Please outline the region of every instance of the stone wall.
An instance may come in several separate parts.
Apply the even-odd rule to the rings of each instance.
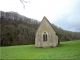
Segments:
[[[35,46],[38,47],[53,47],[57,46],[58,42],[58,37],[55,33],[55,32],[47,19],[47,18],[44,17],[36,33],[35,40]],[[43,41],[43,33],[46,32],[47,34],[47,41]]]

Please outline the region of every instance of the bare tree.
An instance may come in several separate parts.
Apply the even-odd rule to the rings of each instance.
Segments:
[[[20,0],[20,1],[23,5],[24,10],[25,8],[25,4],[23,3],[30,3],[30,1]]]

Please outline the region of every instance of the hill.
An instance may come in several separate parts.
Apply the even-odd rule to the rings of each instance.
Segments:
[[[0,59],[80,59],[80,40],[75,40],[77,41],[72,41],[62,42],[60,43],[60,47],[52,48],[35,48],[35,46],[33,45],[27,45],[13,46],[0,47],[1,51],[0,54],[1,52]]]
[[[1,15],[0,20],[0,33],[1,31],[0,36],[0,46],[4,46],[19,45],[25,45],[34,44],[35,40],[35,34],[37,30],[39,25],[40,25],[40,22],[34,19],[29,18],[21,15],[16,12],[8,12],[0,11]],[[59,39],[59,41],[66,41],[75,40],[79,40],[80,38],[80,32],[74,32],[63,30],[62,28],[58,27],[53,24],[52,25],[53,29],[55,30],[57,35],[58,35]]]

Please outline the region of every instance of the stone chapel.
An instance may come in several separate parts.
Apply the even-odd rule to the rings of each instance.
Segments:
[[[37,31],[35,37],[35,47],[55,47],[59,46],[58,36],[56,34],[56,32],[55,32],[47,18],[44,16]]]

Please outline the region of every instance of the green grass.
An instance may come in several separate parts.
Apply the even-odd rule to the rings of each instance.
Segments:
[[[17,59],[80,59],[80,40],[77,40],[75,41],[61,42],[60,45],[60,47],[52,48],[35,48],[35,46],[33,45],[26,45],[14,46],[0,47],[1,52],[0,53],[1,53],[0,58],[1,59],[14,59],[12,60]]]

